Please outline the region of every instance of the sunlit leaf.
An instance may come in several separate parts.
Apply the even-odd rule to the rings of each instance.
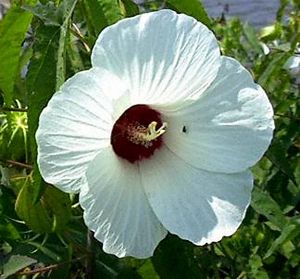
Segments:
[[[280,53],[276,53],[273,58],[267,66],[263,72],[260,76],[258,80],[258,83],[263,86],[266,86],[268,81],[274,76],[274,73],[282,68],[284,64],[287,60],[289,58],[290,54],[286,52],[282,52]]]
[[[263,40],[264,41],[269,41],[274,40],[279,37],[280,37],[282,30],[282,26],[279,24],[276,24],[268,26],[262,28],[260,31],[259,38]]]
[[[139,14],[139,9],[137,4],[136,4],[131,0],[119,0],[119,3],[122,15],[125,17],[129,17],[134,16]]]
[[[15,79],[16,79],[20,56],[22,48],[22,43],[24,40],[30,24],[32,17],[31,13],[25,11],[18,8],[11,8],[5,17],[0,23],[0,88],[4,94],[4,100],[7,105],[11,105],[14,98],[13,93]]]
[[[151,260],[148,260],[138,269],[138,273],[142,276],[143,279],[158,279],[160,278],[156,272],[152,263]]]
[[[91,34],[96,36],[107,26],[116,22],[122,18],[121,10],[118,4],[117,0],[85,0],[84,3],[85,3],[86,11],[85,15],[88,27]]]
[[[254,187],[253,193],[252,194],[252,198],[251,205],[256,212],[264,216],[279,228],[283,228],[287,222],[279,206],[271,197],[268,193],[263,191],[257,187]]]
[[[169,1],[166,1],[167,6],[168,6],[181,13],[184,13],[193,17],[199,21],[210,27],[212,23],[210,18],[207,13],[201,1],[199,0],[191,0],[187,1],[177,0],[168,0]]]

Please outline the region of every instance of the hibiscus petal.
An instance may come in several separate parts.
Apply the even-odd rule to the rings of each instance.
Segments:
[[[89,166],[86,177],[88,182],[80,193],[80,203],[84,210],[84,218],[85,222],[90,229],[95,232],[94,236],[103,243],[103,250],[108,253],[114,254],[119,257],[129,256],[133,256],[137,258],[146,258],[151,256],[155,248],[161,240],[168,234],[152,211],[141,184],[139,171],[137,166],[117,157],[111,148],[107,148],[99,153]]]
[[[94,47],[92,55],[92,66],[101,66],[116,73],[127,84],[132,96],[132,104],[163,104],[188,99],[195,99],[209,86],[216,76],[220,63],[220,54],[217,42],[212,32],[204,25],[191,17],[168,10],[163,10],[153,13],[148,13],[131,18],[123,20],[105,29],[100,35]]]
[[[109,96],[110,91],[107,84],[115,83],[115,78],[110,74],[99,69],[91,69],[91,70],[78,73],[66,82],[61,88],[59,92],[54,95],[40,116],[39,127],[36,134],[36,138],[38,146],[38,162],[41,173],[43,177],[47,182],[55,185],[65,192],[78,192],[82,179],[88,164],[94,157],[100,149],[110,144],[110,134],[113,123],[112,115],[113,109],[113,103]]]
[[[194,168],[186,163],[166,148],[156,153],[154,159],[145,161],[139,165],[142,177],[142,182],[151,205],[158,218],[167,230],[198,245],[219,241],[224,236],[228,236],[233,234],[241,223],[244,217],[247,208],[249,204],[253,180],[250,171],[246,171],[241,173],[231,174],[214,173]]]
[[[262,156],[269,145],[272,138],[274,126],[272,107],[265,93],[261,87],[253,82],[253,79],[247,70],[235,60],[227,57],[223,57],[221,67],[217,77],[213,83],[203,95],[197,101],[190,105],[178,107],[160,108],[165,117],[165,121],[169,124],[167,133],[164,136],[164,140],[170,149],[188,163],[196,167],[210,171],[230,173],[239,172],[244,170],[255,164]]]

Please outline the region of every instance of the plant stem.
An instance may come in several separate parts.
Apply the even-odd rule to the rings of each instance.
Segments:
[[[90,47],[89,47],[87,42],[84,37],[80,31],[80,30],[75,23],[72,23],[73,30],[71,27],[70,29],[71,33],[79,39],[83,45],[85,49],[89,54],[91,51]]]
[[[86,259],[86,279],[95,279],[95,260],[93,240],[93,232],[89,230],[87,232],[87,244],[88,256]]]
[[[0,112],[27,112],[27,109],[25,108],[19,108],[5,107],[1,107],[0,110]]]
[[[25,271],[21,271],[16,273],[16,275],[31,275],[44,272],[50,271],[56,269],[57,269],[64,266],[65,265],[75,262],[79,261],[85,258],[85,256],[81,257],[79,257],[72,260],[71,261],[67,261],[56,264],[51,265],[44,267],[38,268],[32,269],[34,270]]]
[[[16,166],[22,167],[27,169],[32,170],[33,168],[33,166],[31,165],[26,164],[22,163],[12,160],[7,160],[2,162],[5,162],[3,163],[10,164]]]

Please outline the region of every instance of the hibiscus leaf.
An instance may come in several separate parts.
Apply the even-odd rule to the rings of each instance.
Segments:
[[[29,104],[28,113],[29,136],[33,158],[36,158],[35,132],[37,128],[39,116],[43,108],[44,108],[55,91],[56,83],[56,69],[57,53],[60,29],[57,27],[43,25],[45,24],[41,24],[36,28],[34,36],[33,55],[29,65],[27,76],[27,83]]]
[[[66,78],[66,44],[68,36],[70,20],[75,8],[76,4],[77,4],[77,0],[65,0],[61,5],[64,16],[64,20],[62,25],[60,27],[60,32],[59,45],[57,54],[56,81],[56,90],[59,90],[60,86],[62,85]]]
[[[19,193],[16,202],[16,212],[21,219],[25,221],[26,225],[36,232],[40,233],[47,232],[51,232],[52,229],[51,218],[47,213],[42,206],[40,202],[36,204],[33,204],[34,190],[34,186],[28,178],[26,178],[23,187]]]
[[[47,211],[50,212],[52,219],[52,231],[60,232],[65,228],[71,217],[71,201],[68,194],[62,192],[56,188],[51,186],[48,186],[43,196],[44,205]]]
[[[254,210],[258,213],[264,216],[280,229],[284,228],[287,222],[286,218],[283,214],[281,209],[274,199],[266,192],[257,187],[254,187],[254,189],[252,193],[252,198],[251,205]]]
[[[156,250],[152,258],[152,262],[155,269],[161,279],[165,279],[172,278],[176,279],[185,278],[198,278],[201,270],[195,261],[193,244],[187,242],[180,239],[176,236],[169,234],[160,244]]]
[[[121,10],[118,4],[117,0],[84,0],[85,8],[85,15],[84,13],[89,30],[92,35],[96,36],[106,27],[116,22],[122,18]]]
[[[27,256],[21,255],[11,255],[8,259],[4,264],[2,268],[3,268],[3,272],[0,276],[0,279],[4,279],[14,274],[18,271],[28,266],[37,262],[38,261],[34,259]]]
[[[97,0],[86,0],[84,1],[85,7],[85,11],[84,15],[86,19],[87,26],[91,35],[97,36],[108,24],[107,20],[105,16],[102,8],[99,4]]]
[[[82,57],[81,56],[81,50],[80,45],[73,43],[68,43],[66,44],[67,52],[67,57],[70,64],[70,72],[76,73],[84,69],[85,69],[84,61]],[[74,37],[71,34],[70,39],[71,42]]]
[[[16,211],[18,215],[30,228],[36,232],[40,233],[44,233],[56,231],[60,231],[65,228],[65,226],[69,220],[71,215],[71,203],[68,195],[55,188],[51,186],[47,187],[43,195],[39,201],[34,204],[33,201],[35,197],[35,193],[34,189],[35,185],[32,181],[30,177],[26,177],[25,180],[24,185],[18,195],[16,203]]]
[[[274,240],[271,246],[264,256],[265,259],[269,257],[279,248],[285,243],[288,241],[292,240],[297,236],[298,236],[300,232],[300,228],[299,224],[287,224],[282,230],[281,234],[278,238]]]
[[[33,201],[32,199],[33,204],[36,204],[40,199],[44,193],[47,187],[47,184],[42,177],[37,166],[35,166],[33,171],[32,174],[32,181],[34,182],[33,195]]]
[[[14,85],[17,74],[19,64],[20,56],[22,49],[22,43],[24,40],[32,18],[31,14],[19,8],[11,8],[7,14],[4,18],[0,23],[0,88],[4,94],[4,100],[7,105],[11,105],[14,98],[13,93]]]
[[[275,78],[273,77],[277,75],[275,73],[282,68],[284,64],[290,56],[290,53],[288,52],[281,52],[274,54],[270,63],[269,62],[267,66],[265,69],[261,74],[258,80],[258,83],[264,87],[266,87],[269,80]]]
[[[142,278],[147,279],[159,279],[159,277],[155,270],[153,265],[151,261],[152,260],[146,260],[146,261],[138,270],[138,274],[142,276]]]
[[[34,36],[33,55],[29,67],[27,75],[27,84],[29,100],[28,118],[29,134],[29,140],[31,144],[32,157],[36,160],[36,153],[35,132],[37,128],[39,116],[42,110],[46,105],[51,97],[66,79],[65,69],[66,65],[66,46],[68,35],[69,25],[70,19],[75,7],[77,1],[65,0],[59,7],[59,12],[56,11],[57,14],[62,14],[63,19],[61,26],[50,26],[40,22],[36,28]],[[41,177],[38,179],[39,173],[37,169],[37,164],[35,164],[34,171],[36,184],[34,197],[34,201],[36,202],[42,194],[45,189],[45,184]]]
[[[97,0],[97,1],[102,8],[104,14],[107,21],[109,25],[116,23],[119,20],[123,18],[121,12],[120,8],[118,4],[117,0]]]
[[[129,17],[134,16],[139,14],[139,9],[138,5],[133,2],[134,1],[128,0],[119,0],[119,3],[122,15],[125,17]]]
[[[297,183],[292,169],[289,161],[287,157],[286,159],[286,151],[284,148],[283,144],[278,140],[273,140],[272,144],[266,154],[266,157],[282,172],[296,185],[297,185]]]
[[[57,12],[57,8],[53,2],[49,2],[45,4],[38,3],[37,5],[33,6],[28,6],[26,5],[22,7],[25,10],[30,12],[35,16],[42,20],[45,25],[50,26],[60,26],[59,17],[58,13]]]
[[[2,220],[1,215],[0,218],[0,234],[2,238],[2,240],[20,240],[21,238],[21,236],[19,232],[15,226],[11,223],[5,220]]]
[[[180,0],[168,0],[166,3],[167,7],[168,7],[178,12],[183,13],[184,13],[193,17],[207,26],[210,27],[212,23],[210,18],[207,13],[201,1],[197,0],[184,1]]]

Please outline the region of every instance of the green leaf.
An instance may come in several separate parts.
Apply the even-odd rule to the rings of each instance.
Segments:
[[[42,202],[44,202],[44,206],[52,218],[53,222],[52,223],[52,231],[60,232],[65,228],[71,217],[71,201],[68,194],[62,192],[56,188],[51,186],[48,186],[43,196]]]
[[[290,165],[290,163],[287,157],[286,156],[286,151],[283,146],[279,140],[273,140],[272,144],[268,150],[266,154],[266,157],[281,171],[288,176],[289,179],[296,185],[297,185],[296,179],[294,175],[293,170]]]
[[[299,224],[288,224],[290,225],[286,225],[283,229],[280,236],[276,239],[273,242],[271,246],[264,256],[265,259],[269,257],[279,248],[285,243],[293,239],[297,236],[298,236],[300,232],[300,228]]]
[[[34,184],[32,183],[30,178],[26,178],[25,182],[23,187],[19,193],[16,203],[16,211],[18,215],[30,228],[36,232],[40,233],[44,233],[56,231],[60,231],[64,229],[71,216],[71,203],[68,195],[55,188],[51,186],[48,186],[45,191],[39,202],[34,204],[33,201],[35,197]]]
[[[77,0],[66,0],[61,4],[63,15],[64,13],[64,19],[63,23],[60,27],[60,34],[58,50],[57,54],[56,75],[56,91],[58,91],[61,86],[64,82],[66,78],[66,44],[68,36],[70,20],[75,8],[76,4],[77,4]]]
[[[168,235],[160,244],[156,250],[152,258],[152,262],[156,271],[161,279],[166,279],[170,278],[174,279],[189,278],[198,278],[201,271],[198,264],[194,261],[195,259],[193,252],[194,247],[193,244],[184,241],[173,235]]]
[[[212,23],[210,18],[207,13],[201,1],[199,0],[191,0],[187,1],[179,0],[169,0],[166,2],[167,6],[167,7],[171,8],[176,11],[182,13],[189,15],[193,17],[204,24],[209,27],[211,27]]]
[[[2,239],[9,240],[20,240],[21,238],[20,234],[16,227],[11,223],[7,220],[6,220],[0,215],[0,235]],[[1,248],[0,250],[1,252]]]
[[[258,83],[264,87],[267,86],[268,81],[276,75],[274,73],[282,68],[284,64],[290,56],[290,53],[286,52],[277,53],[273,56],[271,61],[267,65],[263,72],[260,76],[258,80]]]
[[[37,262],[38,261],[34,259],[26,256],[20,255],[12,255],[8,260],[3,266],[3,274],[0,275],[0,279],[4,279],[14,274],[18,271],[28,266]]]
[[[244,24],[243,28],[243,32],[251,48],[249,51],[251,50],[256,52],[257,53],[263,53],[262,48],[256,34],[257,34],[256,30],[251,26],[247,24]]]
[[[60,21],[59,16],[57,10],[57,8],[53,2],[49,2],[45,4],[38,3],[37,5],[33,6],[28,6],[26,5],[22,7],[25,10],[30,12],[35,16],[42,20],[45,25],[48,26],[60,26]]]
[[[281,209],[278,204],[274,201],[268,193],[263,191],[257,187],[254,187],[252,194],[252,198],[251,205],[254,210],[258,213],[264,216],[280,229],[281,229],[286,225],[287,221],[283,214]]]
[[[97,36],[105,27],[114,23],[123,18],[121,12],[121,10],[118,4],[117,0],[85,0],[84,2],[86,10],[85,15],[86,19],[91,35]]]
[[[36,151],[35,134],[38,124],[39,115],[48,102],[52,95],[54,94],[56,86],[56,69],[57,53],[60,31],[60,27],[46,26],[42,24],[37,27],[34,35],[35,39],[33,49],[33,55],[29,65],[27,76],[27,83],[29,104],[28,109],[28,118],[29,138],[31,145],[31,149],[33,158],[36,159]]]
[[[72,43],[74,38],[70,33],[70,39],[71,43],[69,43],[66,45],[67,49],[67,53],[68,59],[70,63],[70,72],[76,73],[80,71],[85,69],[85,68],[82,57],[81,58],[80,52],[80,48],[78,44],[74,43]]]
[[[260,30],[259,38],[265,42],[272,41],[276,39],[276,38],[280,38],[280,36],[282,32],[282,26],[278,23],[276,23],[276,24],[268,26],[265,27]]]
[[[99,4],[97,0],[86,0],[84,1],[86,10],[84,14],[87,24],[89,28],[90,34],[91,35],[97,36],[107,25],[108,27],[108,22],[105,16],[102,8]]]
[[[155,270],[153,265],[151,261],[152,260],[147,260],[138,270],[138,274],[142,276],[143,279],[159,279],[159,277]]]
[[[35,165],[31,175],[32,177],[32,184],[34,185],[33,190],[33,201],[32,199],[33,204],[36,204],[40,199],[44,193],[47,187],[47,184],[42,177],[40,173],[37,165]]]
[[[110,25],[115,23],[118,21],[123,18],[121,12],[120,8],[118,4],[118,0],[97,0],[98,3],[101,7],[109,26]]]
[[[119,0],[119,3],[122,15],[125,17],[131,17],[139,14],[139,8],[137,4],[136,4],[131,0]]]
[[[4,94],[4,100],[7,105],[11,105],[14,98],[13,95],[14,84],[17,74],[19,63],[20,56],[22,48],[22,42],[24,41],[26,33],[28,30],[32,17],[32,16],[29,12],[22,10],[18,8],[11,8],[8,12],[4,18],[0,23],[0,88]]]
[[[29,227],[34,231],[39,233],[50,232],[52,231],[52,222],[51,218],[47,213],[47,212],[43,206],[40,202],[33,204],[34,194],[34,188],[29,179],[26,179],[22,189],[21,190],[16,201],[16,211],[19,217],[24,220],[28,227]]]

